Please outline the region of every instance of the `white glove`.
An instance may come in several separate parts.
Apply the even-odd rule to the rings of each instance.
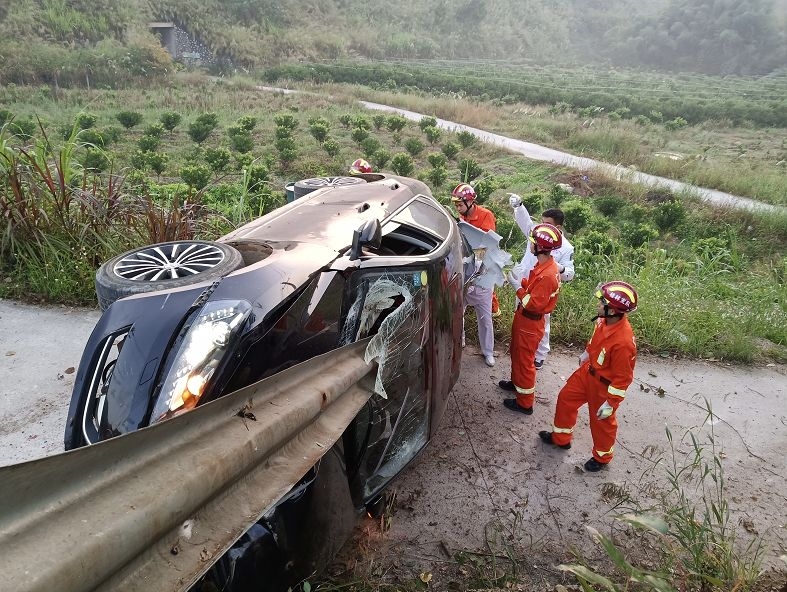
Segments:
[[[505,279],[514,289],[518,289],[520,286],[518,281],[511,271],[507,271],[505,275]]]
[[[610,405],[608,401],[605,401],[599,408],[597,412],[597,417],[602,420],[606,419],[613,414],[614,408]]]
[[[522,200],[520,196],[516,194],[512,193],[510,194],[509,195],[509,202],[512,208],[516,208],[522,205]]]
[[[589,360],[589,354],[586,349],[581,355],[579,358],[579,366],[582,366],[585,362]]]

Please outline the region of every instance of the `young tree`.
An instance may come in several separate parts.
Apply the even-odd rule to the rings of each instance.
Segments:
[[[208,148],[205,152],[205,160],[213,172],[217,174],[225,170],[229,165],[231,158],[230,152],[224,148]]]
[[[416,157],[424,150],[425,146],[421,141],[416,138],[408,138],[404,143],[404,147],[411,156]]]
[[[321,122],[315,122],[310,124],[309,129],[311,134],[320,145],[324,143],[328,137],[329,131],[329,126]]]
[[[142,122],[143,116],[141,113],[129,111],[122,111],[116,114],[116,118],[121,124],[125,129],[130,129]]]
[[[409,154],[403,153],[396,153],[391,160],[391,168],[397,175],[406,176],[410,176],[414,169],[414,164],[412,159]]]
[[[171,132],[177,127],[181,120],[181,115],[176,112],[164,112],[160,117],[160,121],[161,123],[167,131]]]
[[[434,126],[431,126],[424,128],[424,132],[430,144],[434,145],[438,142],[442,134],[441,130]]]
[[[188,134],[192,140],[198,144],[200,144],[204,142],[218,125],[218,116],[214,113],[204,113],[197,117],[197,119],[188,126]]]

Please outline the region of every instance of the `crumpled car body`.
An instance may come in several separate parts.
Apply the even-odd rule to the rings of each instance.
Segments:
[[[483,288],[490,289],[505,284],[504,267],[511,264],[512,258],[510,254],[500,248],[499,244],[502,237],[492,230],[484,231],[460,219],[458,223],[460,231],[473,253],[476,267],[470,275],[466,269],[466,281]]]
[[[361,513],[379,498],[393,478],[425,447],[439,422],[460,370],[464,268],[470,254],[455,222],[420,181],[403,177],[368,175],[350,184],[331,183],[217,240],[241,253],[243,265],[221,277],[202,282],[199,272],[183,285],[158,290],[148,278],[142,290],[109,304],[88,340],[76,378],[65,431],[65,449],[72,449],[131,432],[237,390],[318,355],[368,337],[367,357],[378,361],[376,392],[347,428],[344,435],[312,470],[223,556],[193,588],[199,590],[283,589],[320,569],[345,541]],[[114,263],[119,274],[129,258]]]

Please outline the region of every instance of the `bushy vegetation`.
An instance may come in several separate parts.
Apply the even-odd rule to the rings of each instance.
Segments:
[[[208,239],[283,203],[285,181],[317,175],[342,175],[361,150],[373,150],[370,160],[377,169],[418,176],[432,185],[435,195],[450,208],[449,191],[458,182],[469,178],[486,206],[496,212],[504,246],[516,259],[521,257],[524,240],[512,219],[505,192],[519,192],[534,215],[559,204],[569,215],[566,226],[576,247],[577,279],[562,288],[561,303],[554,315],[554,340],[578,344],[586,338],[586,319],[593,314],[590,295],[597,282],[619,276],[634,283],[642,294],[642,306],[632,318],[643,350],[741,360],[787,357],[787,295],[785,292],[787,222],[783,217],[715,210],[696,202],[690,196],[648,191],[587,173],[566,175],[448,132],[431,148],[412,155],[405,148],[424,135],[417,123],[389,115],[377,128],[372,118],[360,109],[331,106],[322,98],[261,93],[221,82],[197,81],[195,85],[146,94],[131,91],[94,91],[88,118],[80,115],[84,101],[79,92],[64,92],[55,104],[34,90],[5,89],[9,115],[2,136],[4,163],[0,210],[4,224],[0,292],[5,295],[26,295],[54,301],[92,302],[92,271],[100,262],[132,245],[186,232]],[[117,127],[115,118],[120,104],[127,111],[142,113],[142,121],[129,130]],[[77,275],[64,272],[59,283],[35,278],[56,263],[60,270],[82,269]],[[114,137],[103,149],[80,140],[88,132]],[[71,138],[60,141],[59,130],[90,118],[92,126],[84,131],[75,127]],[[30,138],[11,134],[11,122],[33,121]],[[167,133],[160,122],[164,114],[172,121],[173,104],[183,124]],[[196,123],[211,129],[200,146],[191,137]],[[233,145],[233,138],[250,137],[251,150],[243,152]],[[361,128],[369,134],[360,148],[353,139],[353,132]],[[556,181],[568,182],[576,193],[555,189]],[[87,228],[95,227],[95,239],[83,240]],[[46,212],[49,226],[34,222]],[[60,287],[68,274],[68,291]],[[500,297],[513,299],[506,288]]]
[[[699,75],[666,75],[658,73],[644,73],[632,70],[545,66],[522,64],[463,62],[367,60],[362,62],[336,61],[329,63],[289,64],[266,69],[264,79],[272,83],[281,79],[358,84],[380,89],[452,94],[508,102],[562,106],[562,111],[574,111],[585,117],[614,112],[618,118],[640,118],[647,124],[671,120],[670,126],[678,129],[686,124],[712,120],[727,120],[733,123],[750,122],[757,125],[787,127],[787,77],[783,74],[760,79],[737,77],[718,78]]]
[[[681,71],[701,71],[714,74],[764,74],[784,65],[784,35],[774,17],[774,3],[762,0],[754,0],[744,3],[733,0],[712,0],[708,2],[670,2],[664,9],[653,14],[633,19],[621,28],[608,54],[622,63]]]
[[[155,39],[147,39],[134,45],[123,45],[115,41],[106,41],[95,47],[81,47],[65,50],[59,46],[43,42],[31,43],[13,35],[0,42],[0,55],[4,56],[0,63],[0,84],[48,84],[53,88],[78,86],[82,87],[119,88],[142,84],[143,80],[162,80],[172,71],[172,59]]]
[[[123,86],[139,75],[164,75],[159,58],[149,53],[159,43],[147,29],[149,21],[173,21],[204,50],[204,64],[218,74],[241,68],[251,70],[283,61],[338,59],[356,56],[373,59],[488,59],[532,63],[597,63],[721,74],[756,75],[774,72],[787,62],[783,27],[784,11],[774,0],[753,0],[743,3],[726,0],[713,0],[699,3],[688,0],[654,0],[646,5],[636,0],[610,0],[601,4],[575,0],[563,2],[501,0],[493,4],[472,0],[450,3],[405,1],[394,4],[380,0],[311,2],[294,0],[284,5],[269,1],[225,0],[99,1],[29,0],[7,3],[0,11],[0,82]]]

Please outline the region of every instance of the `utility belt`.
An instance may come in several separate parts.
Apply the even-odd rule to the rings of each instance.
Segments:
[[[599,380],[602,384],[606,385],[610,385],[611,381],[597,373],[595,369],[592,365],[588,365],[588,370],[590,375],[593,376]]]
[[[522,315],[529,319],[536,320],[541,320],[544,316],[543,314],[530,312],[523,307],[521,307]]]

